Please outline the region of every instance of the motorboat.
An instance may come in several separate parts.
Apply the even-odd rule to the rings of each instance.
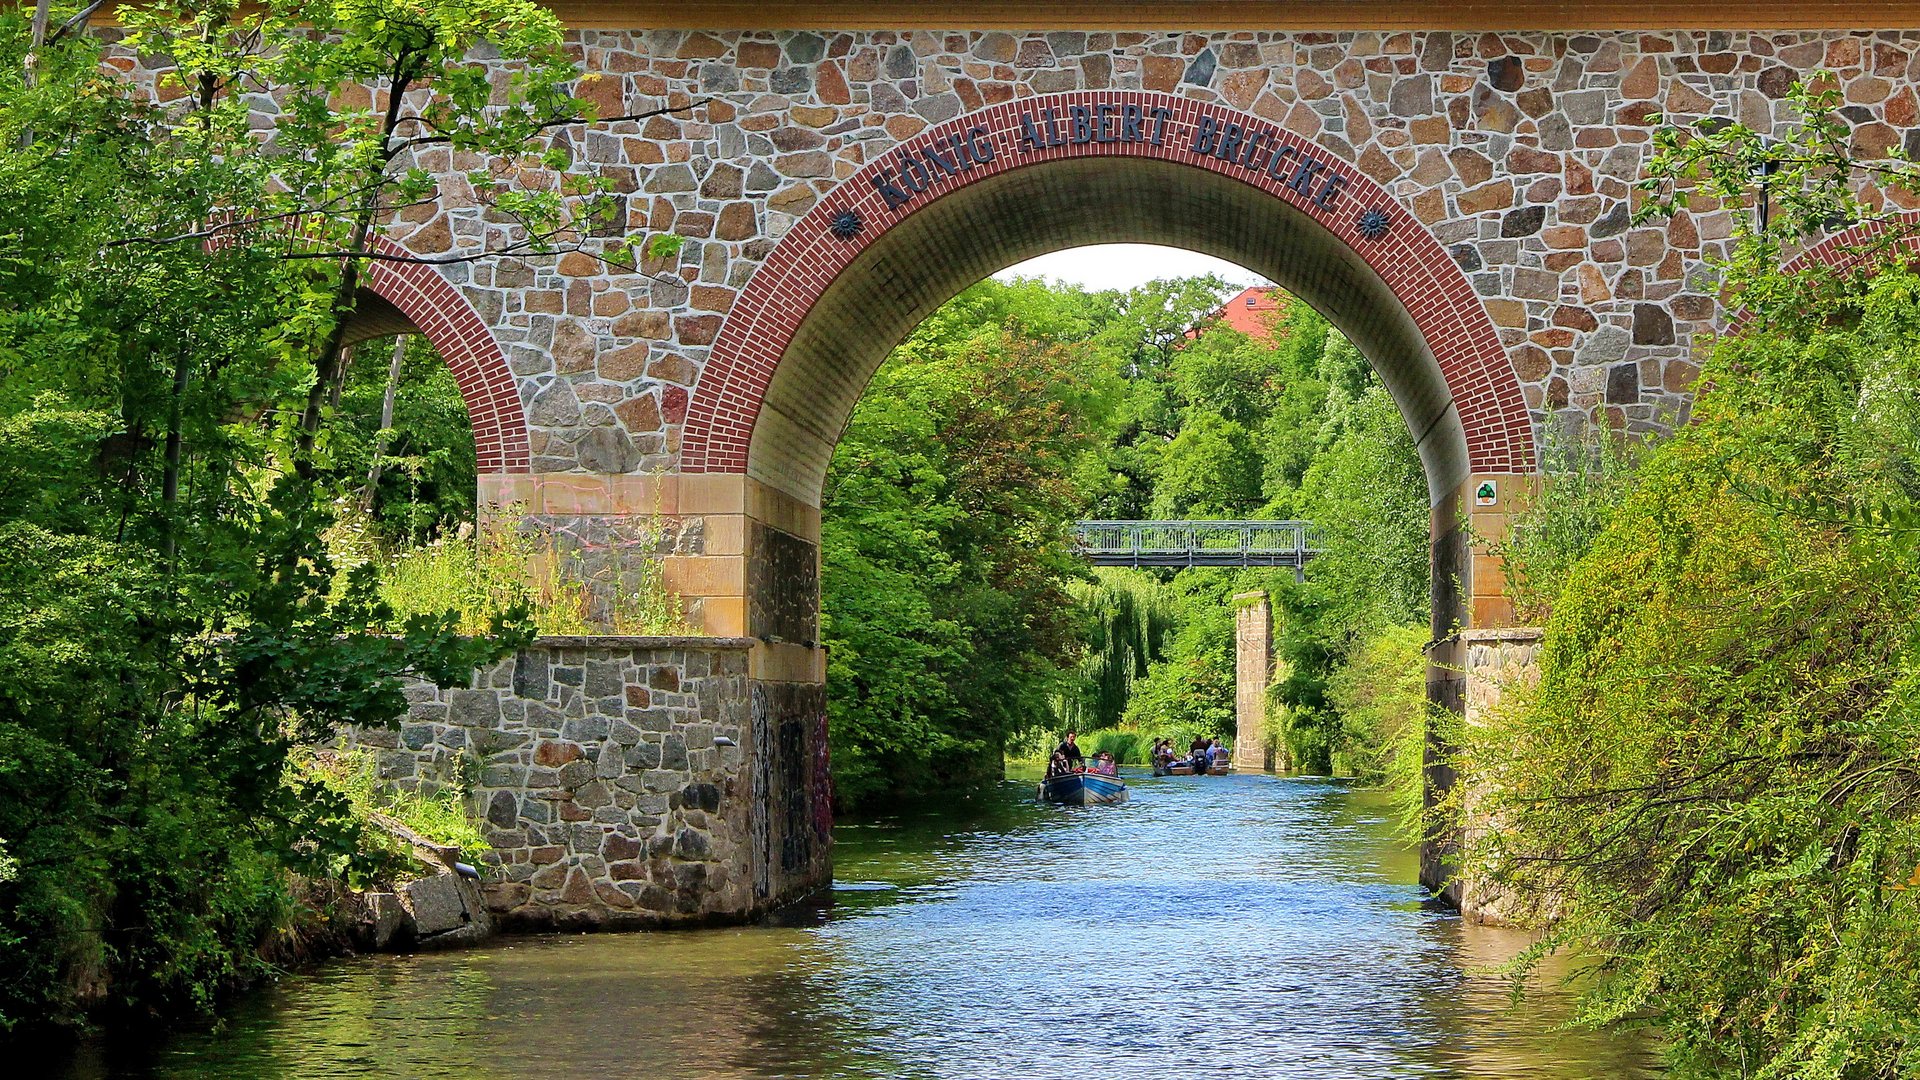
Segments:
[[[1118,804],[1127,801],[1129,795],[1127,785],[1116,775],[1076,771],[1045,777],[1039,784],[1037,798],[1041,801],[1072,805]]]

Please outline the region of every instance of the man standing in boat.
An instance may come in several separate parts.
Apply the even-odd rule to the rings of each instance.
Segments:
[[[1077,745],[1076,738],[1077,734],[1075,730],[1070,730],[1065,733],[1064,741],[1056,748],[1055,754],[1065,761],[1067,767],[1074,771],[1084,771],[1084,754]]]

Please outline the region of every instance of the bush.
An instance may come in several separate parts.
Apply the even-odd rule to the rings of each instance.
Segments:
[[[1141,733],[1115,730],[1104,730],[1090,733],[1086,738],[1079,740],[1089,757],[1101,752],[1111,753],[1116,762],[1126,764],[1148,764],[1153,739]]]
[[[1425,753],[1433,707],[1427,696],[1425,647],[1431,631],[1424,625],[1390,626],[1358,643],[1330,680],[1330,697],[1344,724],[1343,750],[1335,756],[1336,772],[1345,771],[1366,783],[1385,787],[1390,793],[1401,824],[1408,837],[1418,837],[1424,822],[1425,788]]]
[[[479,635],[522,611],[530,611],[535,633],[554,636],[595,634],[668,635],[687,633],[680,599],[665,583],[660,559],[624,559],[619,580],[590,579],[578,554],[561,549],[553,539],[505,529],[462,526],[451,533],[417,545],[394,548],[379,539],[349,503],[340,503],[341,520],[329,533],[330,547],[344,565],[373,564],[379,575],[378,593],[398,617],[455,615],[460,632]],[[641,537],[638,547],[653,547],[652,539]],[[503,516],[519,517],[518,508],[509,508]]]
[[[1608,432],[1591,444],[1579,441],[1550,444],[1544,453],[1544,485],[1511,520],[1507,537],[1490,547],[1502,559],[1506,588],[1514,606],[1514,618],[1519,625],[1542,625],[1551,613],[1552,602],[1566,586],[1575,566],[1610,522],[1632,490],[1638,447]]]
[[[1123,728],[1139,732],[1190,732],[1223,739],[1234,733],[1236,682],[1235,664],[1236,632],[1232,598],[1242,577],[1220,570],[1187,570],[1176,576],[1171,590],[1179,608],[1179,621],[1162,661],[1150,665],[1146,677],[1135,682],[1123,716]]]
[[[1553,597],[1539,685],[1498,724],[1466,732],[1465,771],[1485,786],[1484,812],[1501,827],[1473,852],[1473,869],[1510,885],[1558,918],[1542,948],[1572,947],[1604,957],[1590,972],[1584,1017],[1598,1022],[1651,1018],[1667,1026],[1676,1075],[1846,1078],[1920,1073],[1920,659],[1920,407],[1920,274],[1887,267],[1826,302],[1784,306],[1714,348],[1691,426],[1644,457],[1637,479]]]
[[[457,847],[470,858],[490,849],[469,807],[469,783],[433,788],[402,789],[379,780],[377,756],[365,749],[332,750],[301,749],[290,756],[286,783],[305,800],[331,802],[339,819],[331,826],[347,836],[328,865],[329,874],[359,887],[418,876],[409,845],[399,839],[388,823],[396,823],[434,844]]]
[[[1136,683],[1147,676],[1151,665],[1166,658],[1169,640],[1180,619],[1179,595],[1147,572],[1096,567],[1092,582],[1073,582],[1068,589],[1083,619],[1086,651],[1078,666],[1078,678],[1058,696],[1057,714],[1065,726],[1096,730],[1120,724]]]

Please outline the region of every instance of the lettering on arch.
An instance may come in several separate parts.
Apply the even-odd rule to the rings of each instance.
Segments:
[[[906,211],[947,177],[957,177],[1007,157],[1035,160],[1072,155],[1077,147],[1127,145],[1218,159],[1227,169],[1265,178],[1298,197],[1310,210],[1325,214],[1341,209],[1340,196],[1352,181],[1345,162],[1319,154],[1284,135],[1279,127],[1240,114],[1226,115],[1202,109],[1193,120],[1183,120],[1167,105],[1103,101],[1093,105],[1035,106],[1018,112],[1012,125],[976,124],[962,131],[907,141],[883,157],[867,178],[890,212]]]

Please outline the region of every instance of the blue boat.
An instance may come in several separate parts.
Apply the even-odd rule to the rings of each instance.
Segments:
[[[1041,781],[1037,794],[1038,800],[1071,805],[1119,804],[1128,800],[1128,787],[1119,777],[1096,773],[1075,772],[1047,777]]]

